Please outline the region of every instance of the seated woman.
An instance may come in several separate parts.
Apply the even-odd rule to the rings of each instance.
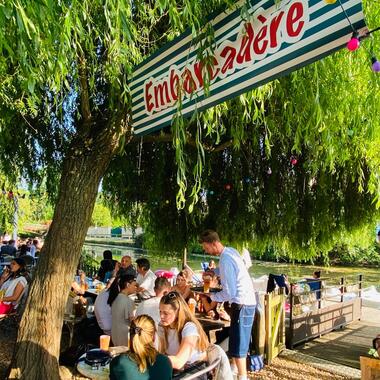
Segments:
[[[155,332],[156,334],[155,323],[152,318],[146,315],[141,315],[131,322],[130,331],[130,349],[128,353],[119,355],[112,360],[110,364],[110,380],[153,380],[157,379],[168,380],[172,379],[172,367],[168,357],[159,353],[154,346]]]
[[[216,265],[214,260],[210,260],[208,266],[208,270],[214,270],[216,269]]]
[[[136,293],[137,287],[136,278],[132,275],[122,273],[122,274],[116,277],[111,286],[109,292],[108,303],[111,307],[112,322],[111,333],[112,341],[115,346],[128,346],[128,341],[129,327],[132,320],[134,319],[136,307],[134,301],[130,296]]]
[[[162,297],[160,303],[160,322],[158,334],[160,338],[160,351],[168,355],[174,369],[181,369],[187,364],[206,360],[206,350],[209,345],[208,339],[202,327],[190,310],[187,304],[181,295],[177,291],[172,291]]]
[[[0,298],[0,314],[9,314],[12,310],[16,308],[18,304],[27,285],[26,275],[25,264],[24,260],[20,258],[14,258],[10,264],[10,270],[4,270],[0,279],[0,282],[2,298]]]
[[[176,280],[176,284],[173,288],[172,290],[177,292],[182,295],[186,302],[191,298],[195,298],[193,293],[190,289],[190,285],[188,283],[185,275],[183,271],[182,271],[178,273]]]
[[[214,301],[211,301],[211,298],[204,294],[200,296],[204,312],[210,317],[216,319],[221,319],[226,321],[230,321],[230,317],[226,311],[224,307],[224,303],[218,303]],[[217,277],[213,271],[207,271],[202,274],[203,281],[206,276],[211,277],[210,282],[210,288],[215,288],[219,286],[219,280],[218,275]]]

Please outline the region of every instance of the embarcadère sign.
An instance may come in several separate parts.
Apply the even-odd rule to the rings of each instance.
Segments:
[[[243,2],[235,9],[218,15],[211,21],[215,31],[215,46],[212,52],[212,64],[205,65],[197,57],[198,46],[194,42],[190,32],[184,33],[136,67],[130,82],[132,97],[133,125],[135,134],[140,135],[150,133],[171,124],[172,119],[177,111],[177,103],[180,97],[182,102],[182,115],[189,115],[196,109],[201,110],[211,107],[320,59],[344,46],[352,35],[352,29],[346,15],[356,31],[365,28],[361,0],[342,0],[333,4],[328,4],[323,0],[287,0],[279,1],[269,0],[257,1]],[[243,21],[241,10],[243,4],[248,5],[249,16]],[[210,80],[207,96],[204,87],[205,69]]]

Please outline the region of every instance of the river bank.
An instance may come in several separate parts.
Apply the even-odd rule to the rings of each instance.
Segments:
[[[291,282],[295,282],[303,278],[311,276],[314,271],[318,269],[322,271],[322,277],[329,279],[334,279],[342,277],[363,275],[363,287],[368,287],[373,285],[379,287],[380,285],[378,268],[365,267],[361,266],[330,266],[326,267],[314,265],[296,264],[281,262],[273,262],[269,261],[253,260],[250,270],[250,275],[256,278],[270,273],[277,274],[286,274]],[[119,245],[111,245],[106,241],[95,243],[86,243],[83,251],[100,261],[104,250],[109,249],[113,252],[114,258],[119,260],[124,255],[130,255],[133,260],[144,255],[150,259],[153,270],[162,269],[169,269],[173,267],[181,268],[182,262],[182,258],[175,252],[146,251],[138,248]],[[197,254],[195,255],[189,255],[187,262],[195,271],[201,270],[201,263],[209,261],[212,257],[204,254]]]

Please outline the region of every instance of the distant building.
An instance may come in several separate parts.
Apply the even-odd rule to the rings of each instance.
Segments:
[[[139,227],[135,230],[135,234],[133,236],[133,232],[131,228],[126,228],[118,227],[114,228],[110,227],[89,227],[88,231],[87,232],[87,237],[103,237],[105,238],[118,237],[126,239],[131,239],[131,241],[135,237],[141,234],[142,234],[143,231],[141,227]]]

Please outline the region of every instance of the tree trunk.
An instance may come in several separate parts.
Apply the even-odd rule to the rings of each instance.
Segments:
[[[81,253],[84,241],[90,222],[100,182],[117,147],[122,127],[113,125],[105,125],[99,122],[90,126],[83,126],[83,131],[78,133],[73,141],[64,161],[63,166],[59,192],[52,223],[45,241],[34,278],[30,288],[26,308],[21,321],[18,333],[17,342],[9,372],[9,379],[47,379],[52,380],[59,379],[59,368],[58,361],[60,346],[60,342],[64,311],[70,287]]]

